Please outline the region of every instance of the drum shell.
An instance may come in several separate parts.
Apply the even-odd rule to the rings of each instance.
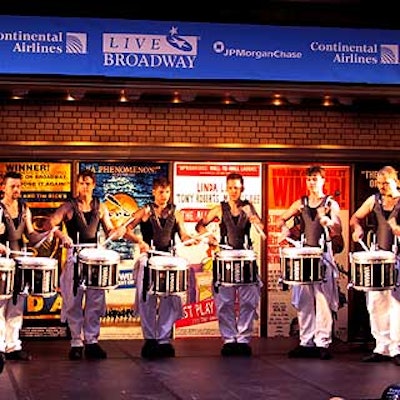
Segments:
[[[377,250],[379,251],[363,251],[350,253],[350,276],[351,286],[355,289],[364,291],[385,290],[389,290],[393,288],[397,285],[398,271],[396,268],[396,257],[394,253],[387,251]]]
[[[15,266],[15,260],[8,258],[0,258],[0,299],[6,299],[11,298],[14,286]]]
[[[169,296],[167,295],[186,293],[188,289],[188,261],[185,259],[180,257],[158,256],[153,256],[148,259],[149,287],[149,292],[152,294],[162,295]]]
[[[16,272],[18,275],[16,279],[17,283],[17,290],[22,294],[28,294],[46,297],[54,296],[56,293],[57,281],[58,263],[56,259],[45,257],[24,257],[15,258],[17,268]]]
[[[79,281],[82,286],[89,287],[93,289],[115,289],[118,285],[118,265],[120,261],[119,253],[112,250],[99,248],[85,248],[80,251],[78,255],[78,267]]]
[[[213,263],[213,274],[215,283],[224,286],[231,286],[251,284],[257,284],[259,281],[258,269],[255,252],[249,250],[223,250],[216,254]]]
[[[293,247],[281,248],[281,267],[282,281],[287,284],[293,285],[300,284],[311,284],[323,281],[325,277],[325,267],[322,261],[323,250],[318,247],[303,247],[299,248]]]

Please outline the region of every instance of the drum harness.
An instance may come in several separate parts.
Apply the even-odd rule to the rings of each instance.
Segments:
[[[382,196],[380,193],[375,193],[375,204],[373,209],[377,218],[381,218],[387,221],[394,217],[397,222],[400,210],[400,199],[396,204],[390,212],[383,209]],[[396,264],[395,273],[396,271],[395,281],[397,282],[399,271],[398,265],[399,261],[398,248],[398,242],[399,238],[394,234],[394,239],[392,247],[392,251],[395,255],[397,260]],[[372,247],[374,250],[378,250],[378,245],[376,242],[376,234],[373,235]],[[393,289],[396,290],[396,287]]]
[[[18,218],[12,219],[7,209],[4,204],[0,201],[0,206],[3,210],[4,216],[4,222],[6,226],[6,232],[8,232],[8,237],[11,250],[20,250],[22,247],[22,235],[25,230],[26,226],[25,218],[26,208],[25,202],[18,198]],[[22,283],[20,274],[16,273],[14,279],[14,285],[12,298],[14,306],[15,304],[16,306],[19,292],[19,288]]]
[[[220,228],[221,232],[221,247],[224,246],[229,245],[229,239],[232,240],[235,244],[239,244],[240,235],[237,232],[242,233],[244,237],[243,249],[248,250],[252,250],[252,244],[249,235],[249,231],[250,227],[248,219],[248,215],[244,212],[235,217],[231,214],[229,204],[223,201],[221,204],[222,215]],[[220,277],[218,275],[217,261],[214,256],[213,265],[213,284],[215,293],[218,293],[221,285]],[[247,206],[250,204],[247,200],[242,200],[242,207]]]
[[[154,252],[159,247],[166,247],[162,245],[165,243],[167,236],[170,243],[169,250],[172,256],[175,256],[174,240],[169,240],[169,238],[173,236],[177,229],[176,226],[175,212],[176,206],[168,203],[166,216],[160,219],[155,212],[155,204],[151,202],[148,206],[150,210],[150,214],[149,219],[145,222],[141,221],[140,225],[142,230],[142,235],[146,237],[145,241],[150,241],[150,247]],[[145,263],[143,272],[142,295],[143,302],[147,300],[147,292],[151,290],[150,283],[150,270],[148,260]],[[152,252],[148,252],[148,257],[151,257]],[[155,240],[156,245],[153,244]]]
[[[71,199],[70,203],[73,210],[73,217],[66,224],[69,236],[74,230],[76,233],[77,243],[79,243],[79,232],[83,232],[85,237],[96,237],[99,225],[99,211],[100,203],[99,198],[93,197],[93,207],[90,212],[84,213],[80,211],[76,199]],[[76,297],[78,289],[81,285],[79,273],[79,267],[78,256],[80,247],[76,246],[74,257],[73,284],[73,293]]]

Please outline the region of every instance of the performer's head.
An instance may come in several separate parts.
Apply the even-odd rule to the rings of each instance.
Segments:
[[[4,197],[8,199],[9,200],[16,200],[20,198],[21,197],[22,177],[21,173],[13,171],[9,171],[7,172],[6,172],[3,178],[3,187]]]
[[[384,166],[377,172],[376,183],[378,189],[381,194],[386,195],[390,195],[396,192],[398,187],[398,175],[396,170],[391,166]]]
[[[306,175],[307,177],[315,175],[319,175],[323,178],[325,178],[325,169],[322,167],[318,165],[313,165],[306,169]]]
[[[315,193],[319,195],[321,195],[323,191],[323,187],[325,183],[325,169],[322,167],[317,165],[313,165],[306,169],[306,182],[307,188],[310,192]]]
[[[96,185],[96,176],[94,172],[86,169],[80,172],[77,177],[77,189],[78,195],[85,196],[90,196],[92,195]]]
[[[165,177],[158,177],[153,180],[153,188],[152,193],[154,197],[154,202],[157,206],[161,206],[165,207],[169,201],[171,196],[171,184],[169,180]]]
[[[231,174],[227,175],[226,182],[226,190],[228,194],[229,200],[233,201],[237,201],[241,198],[241,194],[244,190],[244,181],[242,175],[237,173],[229,173]]]

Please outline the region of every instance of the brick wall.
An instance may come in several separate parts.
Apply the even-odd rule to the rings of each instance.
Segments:
[[[245,146],[276,145],[288,145],[297,147],[327,145],[355,148],[367,146],[373,148],[400,148],[400,113],[345,110],[334,110],[298,108],[254,108],[235,106],[187,106],[113,105],[59,104],[27,104],[14,102],[0,105],[0,142],[43,142],[62,143],[69,142],[88,143],[158,143],[163,144],[188,143],[203,146],[223,144],[241,144]]]

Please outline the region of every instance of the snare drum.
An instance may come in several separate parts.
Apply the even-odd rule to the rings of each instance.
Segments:
[[[151,256],[148,261],[149,273],[149,292],[153,294],[166,295],[185,293],[188,289],[188,262],[185,258],[170,256]]]
[[[120,256],[118,252],[109,249],[95,248],[83,248],[78,255],[78,268],[79,280],[82,286],[86,286],[95,289],[113,289],[118,286],[117,279],[118,265],[120,261]]]
[[[374,251],[362,251],[350,253],[351,271],[351,286],[358,290],[362,290],[366,291],[373,290],[385,290],[393,288],[396,284],[397,278],[397,271],[395,267],[396,258],[395,254],[389,251],[378,250]]]
[[[4,299],[11,298],[12,293],[14,284],[15,268],[15,261],[10,258],[0,258],[0,299]]]
[[[258,271],[255,252],[251,250],[223,250],[215,254],[216,255],[213,263],[214,281],[223,286],[228,286],[248,284],[254,284],[258,283]]]
[[[287,284],[310,284],[323,280],[325,275],[325,267],[321,261],[322,259],[323,250],[318,247],[285,247],[280,249],[281,257],[281,267],[282,281]]]
[[[45,257],[34,257],[24,256],[16,258],[18,279],[18,289],[20,293],[48,297],[52,296],[56,294],[57,280],[57,267],[58,263],[56,259]]]

